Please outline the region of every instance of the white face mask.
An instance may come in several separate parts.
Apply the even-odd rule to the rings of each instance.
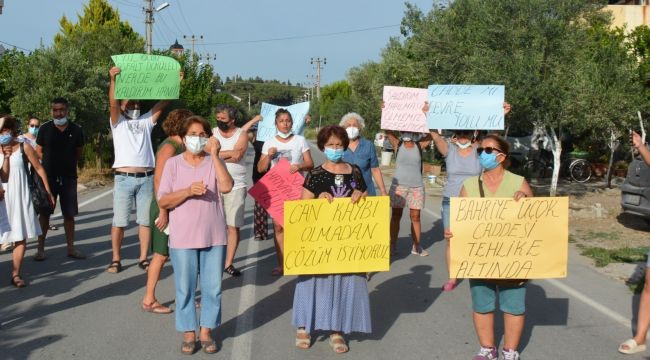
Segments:
[[[139,118],[140,114],[140,110],[138,109],[128,110],[127,108],[126,112],[126,116],[131,119],[134,120]]]
[[[279,131],[278,131],[277,135],[284,139],[285,139],[289,138],[292,134],[292,132],[290,131],[287,133],[283,133]]]
[[[68,120],[67,121],[67,117],[64,117],[60,119],[53,119],[54,124],[58,126],[62,126],[66,124]]]
[[[360,130],[359,128],[352,126],[350,126],[346,128],[346,131],[350,140],[354,140],[355,139],[359,136]]]
[[[467,141],[466,143],[461,143],[458,141],[456,141],[455,144],[461,149],[466,149],[472,146],[472,145],[471,141]]]
[[[208,142],[208,138],[197,136],[188,136],[190,135],[184,137],[186,147],[191,153],[196,154],[197,154],[204,150],[204,149]]]

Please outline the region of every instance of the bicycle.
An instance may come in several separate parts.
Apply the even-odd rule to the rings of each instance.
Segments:
[[[584,159],[571,157],[570,154],[567,156],[561,156],[560,175],[568,178],[579,183],[585,183],[592,177],[592,167],[590,162]],[[552,174],[554,164],[552,152],[540,150],[535,158],[527,160],[523,167],[524,173],[527,178],[549,178]]]

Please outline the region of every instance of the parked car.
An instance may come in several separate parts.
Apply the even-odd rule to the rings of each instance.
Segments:
[[[626,177],[621,187],[621,204],[624,212],[641,216],[650,222],[650,167],[641,159],[635,159],[629,164]]]

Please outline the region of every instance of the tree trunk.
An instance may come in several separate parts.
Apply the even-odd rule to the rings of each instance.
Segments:
[[[554,160],[554,164],[551,183],[549,195],[550,197],[556,196],[560,170],[561,164],[561,159],[562,145],[554,129],[550,126],[551,136],[551,146]]]
[[[614,155],[616,151],[620,145],[620,141],[618,139],[618,134],[612,129],[610,129],[610,138],[608,144],[610,151],[610,155],[607,169],[607,173],[606,177],[607,181],[607,187],[611,189],[612,169],[614,161]]]

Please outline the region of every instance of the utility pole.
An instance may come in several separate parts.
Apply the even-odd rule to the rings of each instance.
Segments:
[[[315,75],[311,74],[310,75],[306,75],[308,88],[309,90],[307,91],[308,95],[308,100],[311,100],[313,97],[313,92],[314,86],[316,82],[315,79]]]
[[[322,58],[313,58],[312,56],[310,63],[315,66],[316,72],[316,95],[317,99],[320,99],[320,93],[321,75],[321,71],[322,67],[326,64],[326,58],[320,59]]]
[[[147,54],[151,54],[152,48],[152,38],[154,18],[153,15],[154,11],[158,12],[170,6],[168,2],[163,3],[154,9],[154,0],[144,0],[147,6],[143,10],[146,16],[145,18],[146,32],[146,50]]]
[[[191,42],[191,58],[192,60],[194,55],[195,49],[195,43],[198,41],[203,40],[203,35],[196,36],[194,35],[189,36],[183,35],[184,40],[185,39],[189,39]]]
[[[152,39],[153,21],[154,23],[153,16],[153,0],[145,0],[146,4],[145,12],[146,16],[145,20],[146,28],[146,53],[151,55],[152,47]]]
[[[211,60],[216,61],[216,54],[212,54],[208,53],[206,54],[199,54],[199,60],[201,60],[201,61],[205,59],[209,65]]]

